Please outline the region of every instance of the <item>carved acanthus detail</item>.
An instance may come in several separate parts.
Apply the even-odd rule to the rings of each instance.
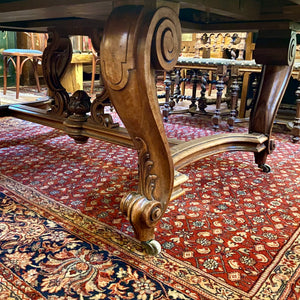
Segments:
[[[149,200],[155,200],[153,196],[153,192],[155,188],[155,183],[157,179],[157,175],[153,174],[150,173],[153,166],[153,161],[150,160],[150,154],[149,154],[147,146],[144,140],[138,137],[135,138],[137,145],[138,157],[139,171],[140,193],[144,195]]]

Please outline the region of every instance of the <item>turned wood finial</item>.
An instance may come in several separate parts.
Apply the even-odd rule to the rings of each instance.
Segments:
[[[70,101],[68,107],[69,111],[73,114],[68,118],[72,118],[73,120],[84,121],[87,119],[87,113],[90,111],[91,103],[89,95],[84,91],[82,90],[78,90],[70,97]]]
[[[87,114],[90,110],[91,103],[90,98],[86,92],[82,90],[77,90],[71,97],[68,106],[68,111],[72,114],[65,120],[64,124],[66,127],[66,131],[70,137],[74,139],[76,143],[81,144],[87,142],[88,138],[82,134],[82,125],[86,122],[88,117]]]

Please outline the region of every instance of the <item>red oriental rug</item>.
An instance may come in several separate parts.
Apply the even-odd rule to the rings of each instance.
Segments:
[[[202,160],[180,171],[190,178],[185,184],[186,194],[172,202],[157,229],[156,238],[162,245],[162,253],[156,257],[147,256],[134,238],[132,227],[119,210],[119,203],[122,196],[137,188],[137,156],[134,150],[91,139],[84,145],[78,145],[63,132],[47,127],[16,119],[4,117],[0,119],[0,214],[0,299],[214,299],[218,300],[247,299],[257,300],[266,299],[300,299],[300,146],[289,141],[289,136],[282,133],[274,134],[277,147],[267,162],[272,168],[271,173],[262,173],[254,163],[253,154],[241,152],[218,154]],[[187,140],[215,133],[208,122],[195,116],[170,116],[170,122],[165,124],[167,136]],[[246,131],[242,126],[235,130]],[[225,124],[220,130],[226,130]]]

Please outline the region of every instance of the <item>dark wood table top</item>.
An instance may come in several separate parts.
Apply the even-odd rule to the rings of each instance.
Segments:
[[[182,1],[176,0],[168,1],[144,0],[118,0],[114,1],[96,0],[44,0],[40,1],[32,0],[4,0],[0,2],[0,28],[8,30],[47,31],[47,28],[52,26],[64,28],[72,33],[83,34],[89,30],[86,28],[96,27],[101,30],[113,8],[114,7],[128,4],[153,6],[168,2],[168,5],[174,6],[174,9],[178,11],[182,27],[188,31],[223,30],[254,30],[262,28],[284,28],[288,27],[298,30],[300,29],[300,0],[225,0],[196,0],[186,0]]]

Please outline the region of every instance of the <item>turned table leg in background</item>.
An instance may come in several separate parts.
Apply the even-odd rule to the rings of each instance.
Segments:
[[[292,141],[295,143],[300,141],[300,83],[296,92],[296,115],[292,125],[292,132],[291,130],[292,136]]]
[[[214,130],[216,130],[219,128],[221,121],[221,113],[220,108],[221,110],[221,104],[222,96],[224,88],[224,83],[223,79],[226,74],[227,70],[227,66],[223,65],[217,67],[217,71],[218,79],[216,86],[217,92],[216,107],[212,120]]]
[[[138,152],[139,182],[138,191],[130,193],[121,200],[121,210],[129,219],[134,229],[137,239],[141,241],[149,253],[154,254],[160,252],[160,246],[154,239],[154,228],[166,210],[172,192],[174,177],[174,168],[167,139],[165,133],[156,93],[154,69],[162,69],[169,71],[175,67],[180,50],[181,30],[179,19],[173,9],[166,7],[155,9],[130,6],[115,8],[107,22],[100,48],[101,68],[104,82],[108,91],[109,97],[130,135]]]
[[[266,172],[270,172],[270,167],[266,163],[267,156],[274,150],[275,146],[274,140],[271,137],[273,124],[276,114],[290,78],[295,57],[296,41],[296,34],[291,30],[289,29],[285,30],[272,30],[260,31],[258,37],[254,53],[254,57],[257,63],[263,65],[259,87],[257,93],[257,98],[251,113],[249,124],[249,133],[262,133],[269,137],[266,143],[266,150],[259,153],[255,153],[255,161],[262,170]]]

